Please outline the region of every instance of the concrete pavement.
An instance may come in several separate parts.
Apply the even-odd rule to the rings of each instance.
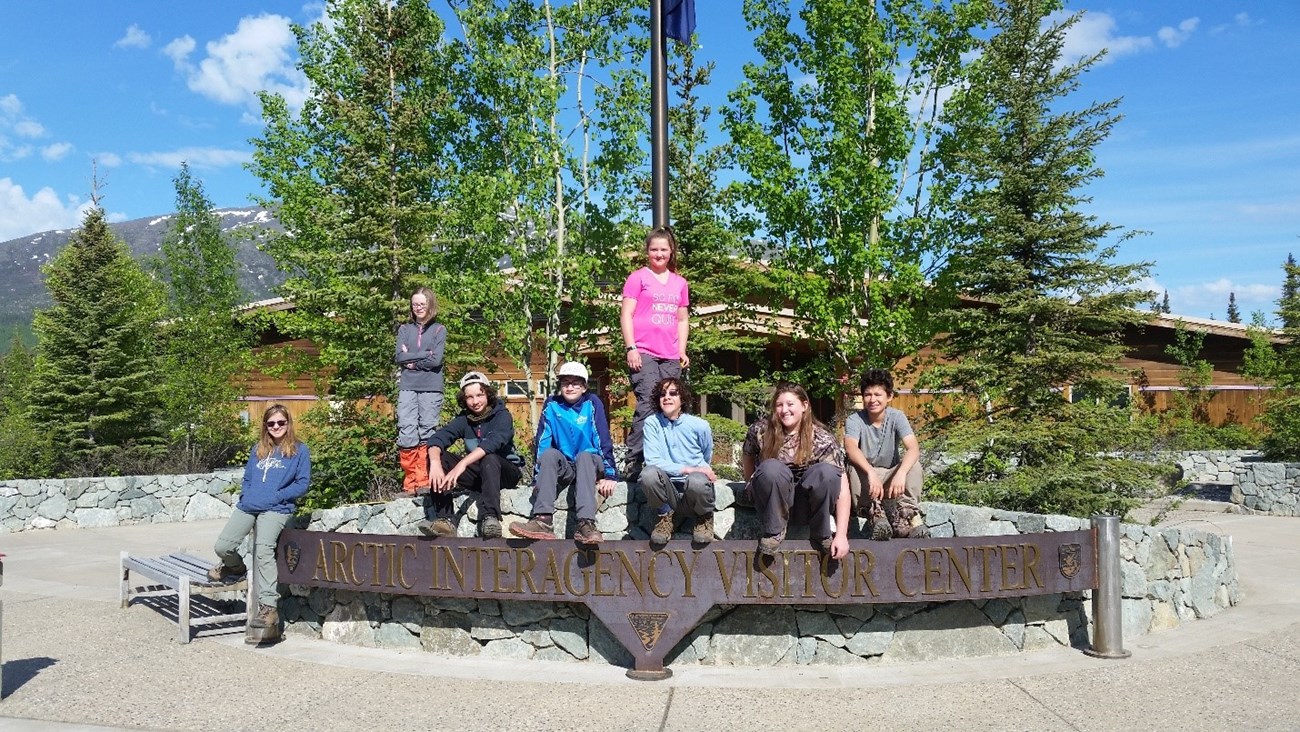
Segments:
[[[1207,620],[1126,641],[1131,660],[1103,661],[1063,648],[1005,658],[846,667],[744,668],[682,665],[667,682],[633,682],[619,668],[589,664],[495,661],[351,647],[293,637],[267,650],[246,647],[240,634],[202,638],[184,646],[175,641],[175,625],[140,604],[123,611],[117,607],[117,557],[121,550],[148,555],[184,548],[206,557],[222,521],[0,535],[0,552],[5,553],[4,614],[4,700],[0,702],[0,730],[145,729],[250,729],[281,725],[312,729],[483,729],[662,730],[803,729],[1125,730],[1167,725],[1189,730],[1248,729],[1300,729],[1300,519],[1211,513],[1212,503],[1166,513],[1161,523],[1189,525],[1232,535],[1245,597],[1241,605]]]

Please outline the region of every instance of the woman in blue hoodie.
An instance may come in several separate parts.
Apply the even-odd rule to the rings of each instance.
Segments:
[[[222,561],[208,571],[208,579],[214,582],[227,582],[248,572],[238,548],[246,535],[256,526],[254,557],[259,608],[249,624],[253,627],[278,629],[278,576],[275,553],[278,537],[296,508],[296,502],[308,489],[310,481],[310,457],[308,447],[296,439],[292,418],[284,406],[275,403],[264,412],[259,440],[253,446],[243,475],[241,493],[233,513],[217,539],[214,550]]]

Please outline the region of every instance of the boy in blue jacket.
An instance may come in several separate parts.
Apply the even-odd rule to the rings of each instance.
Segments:
[[[538,540],[556,538],[553,522],[554,504],[561,483],[573,486],[577,523],[574,539],[583,544],[596,545],[604,538],[595,526],[596,493],[607,497],[613,493],[615,472],[612,446],[605,409],[599,399],[587,390],[588,372],[585,366],[576,362],[565,362],[558,371],[559,393],[550,397],[545,404],[537,432],[532,518],[528,522],[511,524],[510,532],[517,536]]]

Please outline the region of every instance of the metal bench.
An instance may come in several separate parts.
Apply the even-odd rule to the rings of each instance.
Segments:
[[[247,612],[221,614],[209,603],[202,603],[207,613],[196,616],[192,601],[208,595],[249,589],[247,579],[231,583],[211,583],[207,578],[207,570],[214,562],[187,554],[177,553],[159,557],[135,557],[124,551],[120,555],[120,601],[122,609],[128,607],[133,594],[137,597],[158,597],[177,593],[177,621],[179,625],[179,641],[187,644],[191,638],[191,626],[226,624],[247,621]],[[130,576],[131,571],[169,589],[159,590],[156,585],[131,587]]]

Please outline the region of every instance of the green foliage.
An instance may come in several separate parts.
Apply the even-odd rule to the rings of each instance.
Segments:
[[[306,413],[300,422],[299,438],[310,446],[312,457],[312,486],[298,504],[299,510],[304,512],[364,501],[387,500],[400,491],[401,473],[397,467],[396,448],[392,435],[392,417],[380,412],[372,403],[338,402],[323,401]]]
[[[1284,279],[1281,297],[1278,302],[1278,314],[1283,326],[1284,344],[1278,349],[1276,358],[1265,363],[1262,352],[1252,366],[1270,372],[1279,391],[1269,397],[1266,410],[1261,420],[1269,431],[1264,441],[1264,451],[1269,457],[1285,460],[1300,460],[1300,265],[1289,255],[1284,267]]]
[[[241,391],[236,377],[248,369],[250,336],[236,325],[233,311],[240,298],[234,247],[222,238],[219,218],[214,214],[200,182],[192,177],[188,165],[184,163],[174,180],[177,198],[171,229],[162,244],[162,256],[157,265],[166,289],[166,319],[161,327],[164,412],[181,464],[172,467],[195,473],[227,464],[244,435],[233,406]]]
[[[940,198],[927,195],[928,176],[934,164],[935,114],[941,95],[963,79],[963,56],[975,46],[974,28],[983,21],[985,2],[903,0],[869,4],[839,0],[805,3],[795,18],[790,1],[746,0],[744,14],[762,61],[745,65],[745,79],[731,95],[724,117],[743,179],[735,183],[737,227],[756,239],[754,257],[769,260],[774,293],[769,301],[793,308],[796,336],[817,346],[808,382],[821,394],[837,390],[836,377],[866,364],[888,366],[927,343],[933,332],[926,309],[941,300],[926,282],[948,239]]]
[[[418,285],[438,284],[440,268],[433,248],[450,195],[445,154],[463,120],[452,103],[456,93],[455,58],[444,38],[442,22],[424,1],[332,0],[325,10],[331,23],[296,29],[301,69],[311,83],[311,93],[296,114],[279,95],[263,94],[264,135],[253,141],[255,152],[250,168],[264,183],[270,195],[259,202],[275,210],[287,233],[270,240],[265,247],[288,277],[282,290],[298,307],[281,315],[280,329],[319,344],[321,365],[332,373],[328,391],[346,401],[393,392],[393,332],[407,311],[407,297]]]
[[[1083,515],[1098,510],[1122,512],[1151,482],[1153,475],[1137,463],[1105,456],[1111,445],[1131,438],[1129,409],[1119,405],[1068,402],[1060,392],[1067,384],[1084,394],[1113,394],[1122,388],[1112,369],[1123,353],[1122,333],[1145,319],[1136,308],[1152,294],[1137,288],[1149,265],[1115,263],[1116,249],[1099,244],[1119,229],[1082,211],[1088,200],[1080,191],[1100,174],[1093,152],[1117,122],[1117,101],[1089,104],[1078,110],[1065,110],[1063,99],[1078,89],[1081,76],[1097,59],[1060,66],[1066,31],[1079,19],[1049,20],[1061,4],[1039,0],[1011,0],[993,9],[993,34],[983,45],[971,68],[969,85],[955,92],[942,113],[950,128],[939,148],[946,165],[938,176],[933,194],[953,200],[955,247],[943,277],[951,286],[980,303],[975,307],[953,307],[946,315],[946,335],[938,343],[945,362],[927,374],[927,385],[956,390],[980,409],[960,410],[939,423],[966,444],[955,452],[975,455],[941,488],[956,499],[1009,508]]]
[[[742,443],[746,433],[747,426],[724,416],[710,413],[701,416],[709,424],[712,432],[714,447],[713,459],[711,465],[720,479],[729,480],[740,480],[742,476],[739,467],[734,461],[735,447]]]
[[[43,270],[52,301],[51,308],[36,312],[34,326],[39,342],[30,385],[29,417],[35,429],[49,435],[56,448],[55,472],[112,471],[117,454],[133,465],[143,456],[162,450],[159,389],[160,377],[156,361],[154,326],[162,309],[158,289],[131,257],[125,244],[111,233],[101,208],[89,209],[80,228],[65,247]]]
[[[34,358],[15,334],[7,353],[0,357],[0,480],[39,477],[51,474],[54,466],[53,446],[49,433],[33,424],[27,412],[30,379]]]

